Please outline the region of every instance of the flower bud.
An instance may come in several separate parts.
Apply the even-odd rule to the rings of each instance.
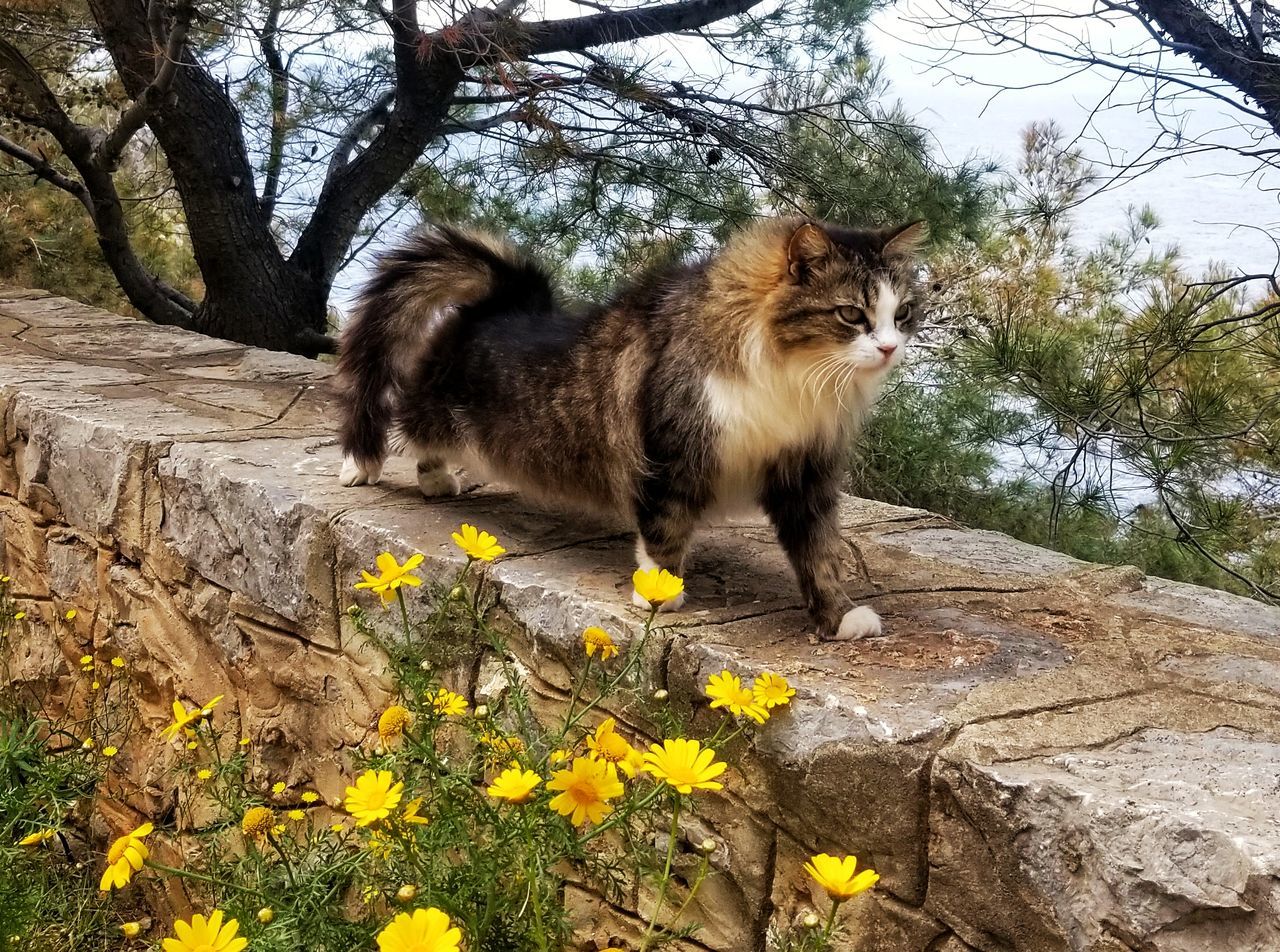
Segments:
[[[487,705],[482,704],[475,707],[474,712],[476,718],[484,718],[488,716],[489,712]]]
[[[405,884],[400,887],[396,894],[396,901],[403,903],[408,903],[414,900],[418,893],[418,889],[415,885],[409,884]]]
[[[257,913],[257,918],[260,923],[264,925],[270,924],[274,919],[274,910],[270,907],[262,907]]]
[[[805,928],[814,929],[818,927],[821,923],[820,917],[814,912],[808,912],[803,918],[802,923]]]
[[[653,693],[653,700],[659,702],[665,702],[669,697],[669,692],[665,689],[659,689]]]
[[[456,601],[465,601],[466,593],[465,587],[458,585],[452,588],[449,593],[449,599]]]
[[[705,855],[709,855],[715,852],[718,845],[715,839],[709,837],[702,840],[698,847],[699,851]]]
[[[136,921],[132,921],[121,924],[120,931],[125,938],[132,939],[138,937],[142,931],[142,927],[140,923]]]

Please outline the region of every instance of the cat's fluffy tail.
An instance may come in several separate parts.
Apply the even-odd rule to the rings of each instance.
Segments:
[[[432,226],[380,257],[375,274],[360,294],[355,311],[342,334],[338,374],[343,399],[340,441],[344,456],[342,479],[344,486],[377,482],[387,450],[387,433],[395,425],[397,389],[444,322],[552,297],[549,282],[542,270],[506,241],[479,231],[451,226]]]

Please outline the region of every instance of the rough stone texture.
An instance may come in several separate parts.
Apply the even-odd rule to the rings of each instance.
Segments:
[[[686,833],[690,844],[712,833],[723,841],[701,909],[705,948],[750,952],[822,900],[800,870],[814,850],[852,851],[882,872],[882,890],[853,904],[849,948],[860,952],[1280,950],[1280,611],[1241,598],[1144,577],[1132,568],[1097,567],[986,532],[967,531],[929,513],[849,498],[841,513],[849,544],[849,588],[883,613],[886,636],[859,644],[819,644],[808,638],[793,583],[765,524],[752,520],[709,527],[691,562],[688,607],[647,675],[693,712],[706,676],[726,666],[749,676],[767,667],[785,674],[799,690],[791,712],[772,720]],[[324,366],[141,323],[36,292],[0,291],[0,556],[32,621],[18,659],[18,677],[70,684],[77,656],[90,648],[124,654],[134,672],[144,724],[160,727],[171,700],[227,693],[226,710],[256,743],[262,775],[340,793],[348,749],[364,740],[388,694],[379,659],[343,626],[356,574],[382,549],[423,551],[428,571],[445,575],[460,564],[448,533],[465,519],[497,533],[511,553],[491,570],[517,650],[543,706],[562,702],[582,626],[599,623],[626,639],[637,627],[626,606],[632,549],[622,527],[540,510],[492,488],[429,504],[417,497],[410,463],[394,462],[378,488],[341,489]],[[641,891],[622,909],[574,888],[584,948],[635,933]],[[166,804],[160,769],[124,750],[137,767],[136,789],[122,791],[118,827]],[[617,713],[642,737],[644,717],[624,709]]]

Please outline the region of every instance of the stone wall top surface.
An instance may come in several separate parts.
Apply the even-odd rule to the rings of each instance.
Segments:
[[[789,570],[763,520],[722,521],[699,535],[688,573],[688,601],[654,678],[687,698],[719,669],[780,671],[799,690],[793,710],[760,735],[743,797],[749,810],[778,829],[772,862],[809,848],[855,849],[884,874],[880,934],[906,936],[875,948],[1278,950],[1280,940],[1280,609],[1214,591],[1147,578],[1134,568],[1095,566],[917,510],[850,498],[843,505],[849,591],[882,613],[886,635],[854,644],[812,640]],[[628,602],[632,547],[624,527],[532,506],[498,488],[480,486],[452,500],[421,500],[409,461],[392,461],[380,486],[342,489],[326,366],[138,322],[37,292],[0,289],[0,555],[34,607],[50,615],[61,607],[50,535],[37,566],[31,532],[70,533],[82,548],[118,554],[97,569],[102,577],[141,590],[156,576],[176,577],[190,601],[169,627],[227,616],[273,645],[304,682],[297,650],[344,661],[356,691],[377,695],[368,661],[343,623],[357,573],[381,550],[424,552],[427,569],[443,573],[461,563],[448,534],[465,520],[496,533],[510,553],[490,570],[504,609],[530,632],[537,676],[556,691],[585,624],[634,633]],[[223,678],[249,683],[246,641],[228,633],[218,674],[174,637],[156,691],[203,697]],[[36,530],[21,527],[12,507],[35,513]],[[787,901],[766,884],[765,907]]]

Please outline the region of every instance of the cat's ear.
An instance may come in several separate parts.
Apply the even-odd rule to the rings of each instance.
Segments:
[[[927,221],[917,220],[897,228],[884,232],[884,245],[881,254],[886,258],[913,258],[920,250],[929,237],[929,229]]]
[[[788,271],[792,278],[798,282],[809,272],[828,258],[834,249],[831,240],[824,230],[815,224],[806,222],[795,229],[788,243]]]

